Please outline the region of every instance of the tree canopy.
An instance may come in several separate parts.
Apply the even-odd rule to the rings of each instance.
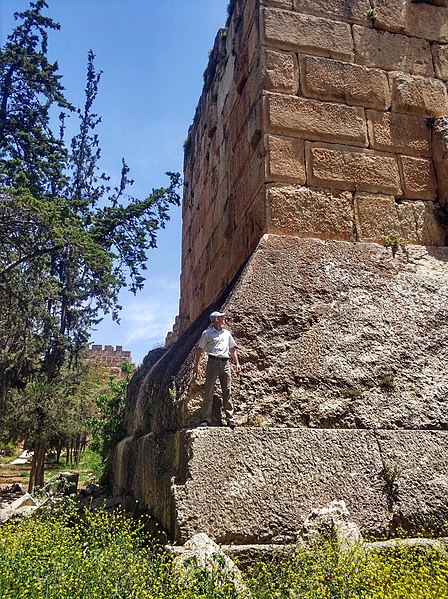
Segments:
[[[124,286],[134,293],[143,288],[149,249],[157,247],[157,233],[168,222],[170,206],[179,205],[180,174],[167,171],[168,183],[166,187],[154,189],[143,199],[134,198],[128,191],[133,183],[128,165],[121,159],[121,181],[114,188],[99,166],[101,151],[96,128],[102,119],[93,111],[102,73],[95,68],[93,51],[88,52],[84,105],[78,108],[66,99],[57,63],[48,60],[48,32],[61,27],[42,12],[49,7],[45,0],[35,0],[25,12],[14,14],[18,23],[0,52],[0,303],[0,335],[1,401],[5,401],[10,387],[24,389],[32,383],[44,399],[53,393],[55,400],[66,401],[60,391],[55,391],[63,370],[76,363],[78,353],[88,340],[92,329],[108,311],[117,319],[119,314],[118,293]],[[79,119],[79,131],[68,143],[65,139],[66,117]]]

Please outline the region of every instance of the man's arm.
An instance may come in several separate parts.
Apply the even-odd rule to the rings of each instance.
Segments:
[[[229,349],[230,357],[231,355],[231,360],[233,363],[235,365],[237,374],[239,374],[241,371],[241,367],[239,363],[236,346],[234,347]]]
[[[204,350],[200,347],[196,347],[195,359],[194,363],[193,372],[193,378],[196,378],[198,374],[199,370],[199,365],[200,359]]]

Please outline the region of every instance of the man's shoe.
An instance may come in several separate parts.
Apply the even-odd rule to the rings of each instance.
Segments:
[[[236,425],[236,423],[234,421],[230,420],[228,422],[227,420],[227,425],[231,430],[235,429]]]
[[[200,422],[199,427],[208,427],[209,425],[208,421],[206,420],[204,420]]]

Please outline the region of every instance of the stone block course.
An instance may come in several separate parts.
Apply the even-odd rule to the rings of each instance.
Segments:
[[[384,154],[375,151],[340,145],[306,143],[307,180],[309,185],[332,187],[339,189],[367,191],[397,195],[401,195],[400,176],[397,161],[394,155]]]
[[[404,238],[395,200],[394,196],[378,194],[358,193],[355,196],[355,204],[356,226],[359,241],[368,242],[384,243],[387,238],[394,236]]]
[[[239,428],[233,432],[223,429],[190,430],[164,435],[146,435],[138,439],[127,438],[120,442],[114,462],[114,493],[120,494],[132,489],[134,497],[145,505],[150,505],[154,515],[177,543],[184,543],[197,532],[204,532],[218,543],[294,543],[297,539],[297,533],[310,511],[318,506],[326,506],[335,499],[344,500],[353,520],[366,534],[383,534],[394,518],[411,525],[416,513],[420,513],[422,502],[428,507],[428,516],[442,516],[447,489],[445,457],[448,443],[446,431],[339,430],[260,428]],[[400,501],[391,508],[382,475],[385,463],[401,472],[397,483]],[[217,468],[216,455],[221,457]]]
[[[350,26],[349,24],[319,17],[280,10],[264,8],[262,12],[262,29],[264,42],[280,49],[292,49],[296,51],[312,53],[325,56],[350,60],[353,55],[353,44]]]
[[[448,45],[432,44],[432,50],[434,62],[435,74],[438,78],[448,81]]]
[[[419,244],[427,246],[442,246],[446,245],[447,237],[446,228],[443,224],[442,218],[439,209],[433,202],[423,201],[408,201],[397,206],[402,229],[402,238],[408,242],[414,244]]]
[[[369,10],[371,7],[369,0],[353,0],[349,2],[345,0],[294,0],[294,7],[295,11],[338,20],[346,21],[350,23],[354,23],[361,24],[365,26],[372,26],[372,21],[368,18]]]
[[[280,136],[265,135],[266,167],[265,176],[267,181],[291,181],[302,184],[306,183],[306,176],[304,150],[304,143],[302,139]]]
[[[306,139],[328,141],[347,141],[354,145],[367,146],[367,133],[364,110],[360,108],[336,103],[320,102],[315,100],[280,94],[268,93],[264,94],[264,123],[267,132],[284,134],[290,133]]]
[[[444,43],[448,43],[448,7],[434,6],[427,3],[412,3],[407,2],[404,9],[405,15],[405,32],[407,35]]]
[[[433,125],[433,158],[438,186],[440,204],[441,204],[445,209],[448,203],[448,117],[444,117],[436,120]]]
[[[373,149],[389,152],[427,156],[431,156],[431,131],[426,118],[396,113],[382,112],[367,110],[367,119],[369,135],[369,147]]]
[[[385,30],[391,32],[399,32],[411,37],[423,38],[434,41],[446,42],[448,34],[448,8],[444,8],[442,5],[437,6],[422,2],[417,3],[404,0],[375,0],[375,28]]]
[[[392,111],[427,116],[442,116],[448,113],[448,102],[447,89],[444,83],[437,79],[417,76],[413,76],[401,73],[390,73],[392,96]]]
[[[263,65],[262,69],[263,77],[263,88],[270,91],[287,93],[295,95],[298,91],[299,79],[299,73],[297,57],[294,53],[283,52],[267,49],[263,51]]]
[[[405,33],[405,0],[375,0],[374,4],[375,18],[375,28],[377,29],[395,33]]]
[[[350,105],[354,105],[385,110],[389,108],[391,101],[388,79],[384,71],[377,69],[370,69],[362,66],[324,58],[308,56],[304,56],[301,61],[301,91],[303,95],[323,100],[342,101]]]
[[[363,27],[353,25],[353,32],[355,51],[355,62],[370,67],[374,67],[390,71],[397,71],[430,77],[434,77],[434,71],[431,50],[429,42],[425,40]]]
[[[403,187],[403,193],[406,198],[428,200],[432,200],[436,199],[437,191],[437,187],[432,159],[407,156],[401,156],[400,159]]]
[[[297,185],[276,185],[267,186],[267,230],[271,233],[283,235],[291,235],[299,237],[311,237],[323,239],[333,239],[354,240],[354,228],[352,208],[352,194],[347,192],[339,192],[335,190],[304,187]]]

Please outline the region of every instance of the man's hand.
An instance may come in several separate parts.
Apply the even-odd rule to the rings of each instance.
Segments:
[[[240,374],[241,370],[241,366],[239,362],[236,347],[232,348],[231,347],[229,351],[231,358],[231,360],[235,366],[236,372],[238,374]]]
[[[196,347],[195,360],[193,369],[192,374],[193,378],[196,379],[199,373],[199,365],[201,356],[203,352],[203,349],[199,347]]]

